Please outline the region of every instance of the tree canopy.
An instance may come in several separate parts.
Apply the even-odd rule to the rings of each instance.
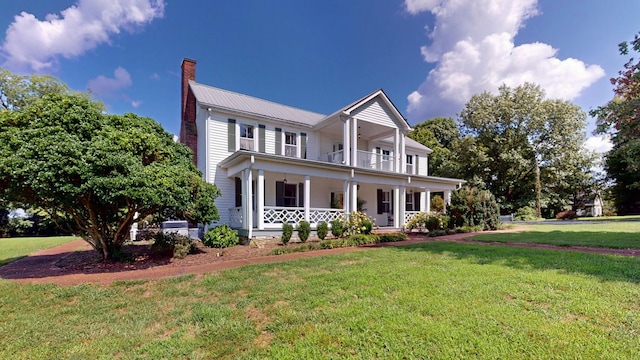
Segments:
[[[524,206],[535,207],[539,215],[544,208],[548,216],[564,209],[577,194],[587,192],[593,183],[590,170],[595,158],[583,148],[585,135],[586,115],[579,107],[567,101],[555,99],[546,99],[544,91],[535,84],[526,83],[513,89],[503,85],[496,94],[486,92],[475,95],[467,102],[459,117],[457,126],[453,119],[435,118],[417,125],[409,136],[434,150],[430,158],[430,175],[460,178],[467,180],[470,185],[489,190],[494,194],[505,213],[512,213]]]
[[[4,68],[0,68],[0,110],[19,110],[36,100],[48,94],[63,93],[71,92],[67,85],[56,78],[49,75],[40,75],[36,74],[28,75],[21,75],[15,74]]]
[[[416,125],[408,135],[412,139],[434,150],[429,156],[429,174],[435,176],[450,177],[455,176],[456,171],[452,169],[452,165],[449,161],[452,156],[452,149],[459,139],[460,135],[455,120],[450,118],[437,117],[439,118],[430,119]]]
[[[617,77],[610,79],[614,89],[615,97],[606,104],[591,111],[591,115],[597,117],[597,133],[610,135],[613,146],[605,158],[604,166],[609,178],[614,184],[611,190],[619,214],[640,214],[640,61],[631,58],[619,72]],[[627,56],[631,50],[640,54],[640,36],[636,34],[632,42],[623,42],[619,44],[619,50],[621,55]]]
[[[188,148],[173,141],[172,135],[166,132],[154,120],[133,114],[117,115],[106,114],[102,105],[92,101],[84,94],[49,92],[26,103],[14,104],[12,110],[0,112],[0,189],[8,200],[41,208],[55,221],[68,226],[68,230],[86,240],[106,259],[116,255],[126,239],[136,213],[141,218],[151,214],[168,213],[202,223],[208,223],[219,217],[213,200],[220,194],[214,185],[206,183],[192,161],[192,154]]]

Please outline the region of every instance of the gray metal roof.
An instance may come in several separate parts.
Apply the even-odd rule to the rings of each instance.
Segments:
[[[189,84],[197,101],[204,105],[218,108],[223,110],[279,120],[313,126],[325,118],[325,115],[312,112],[276,103],[246,95],[198,83],[190,80]]]

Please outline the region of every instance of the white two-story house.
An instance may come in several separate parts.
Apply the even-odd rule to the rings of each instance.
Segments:
[[[431,150],[406,136],[412,128],[383,91],[377,90],[327,115],[312,112],[201,84],[195,81],[196,61],[184,59],[182,65],[182,116],[180,141],[193,149],[195,162],[207,181],[215,184],[223,194],[215,201],[221,217],[218,223],[225,223],[249,238],[262,231],[281,229],[283,223],[297,224],[301,220],[308,220],[314,228],[321,221],[330,221],[355,211],[362,211],[374,218],[377,226],[399,228],[419,211],[429,211],[430,192],[444,192],[447,204],[451,193],[463,180],[428,176],[428,156]]]

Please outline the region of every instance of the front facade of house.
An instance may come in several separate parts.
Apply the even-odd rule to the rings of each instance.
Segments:
[[[301,220],[308,220],[314,228],[321,221],[327,222],[355,211],[362,211],[374,219],[377,226],[400,228],[418,211],[429,211],[430,192],[443,192],[447,203],[451,193],[462,181],[428,176],[428,156],[431,150],[405,136],[411,129],[407,122],[382,90],[378,90],[328,115],[319,114],[220,89],[195,82],[195,60],[184,59],[182,65],[182,119],[180,141],[192,149],[197,167],[203,172],[206,181],[216,184],[223,194],[215,201],[221,216],[218,223],[225,223],[250,237],[263,230],[280,230],[283,223],[297,224]]]

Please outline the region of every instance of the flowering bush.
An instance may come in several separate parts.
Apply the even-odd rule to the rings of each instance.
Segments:
[[[349,219],[346,221],[345,228],[345,233],[349,235],[365,234],[366,235],[370,234],[373,229],[375,223],[374,219],[367,216],[366,213],[360,212],[354,212],[349,215]]]
[[[425,213],[421,212],[412,217],[406,225],[407,230],[418,229],[421,233],[426,229],[431,232],[432,231],[444,229],[448,227],[450,218],[449,216],[444,215],[434,212]]]

